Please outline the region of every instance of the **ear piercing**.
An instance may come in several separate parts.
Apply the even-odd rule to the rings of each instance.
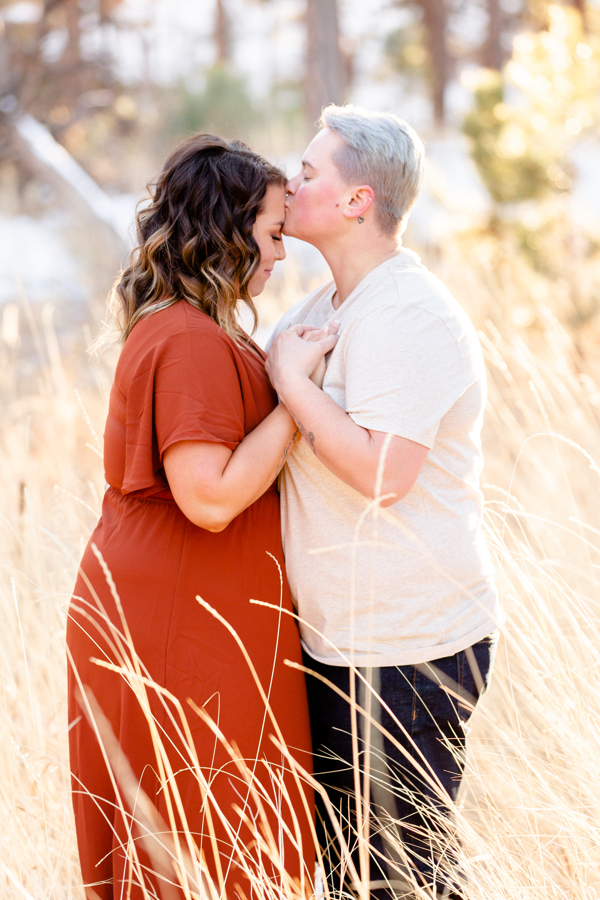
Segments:
[[[364,221],[364,216],[360,216],[357,218],[358,224],[362,224]],[[368,199],[369,203],[369,207],[371,203],[371,198],[369,197]]]

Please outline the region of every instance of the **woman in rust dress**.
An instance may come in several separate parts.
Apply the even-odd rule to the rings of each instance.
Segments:
[[[149,205],[137,215],[139,245],[114,292],[123,346],[111,394],[105,434],[106,491],[100,519],[82,559],[68,623],[70,752],[74,809],[82,872],[87,898],[274,897],[310,895],[314,861],[311,791],[298,768],[310,771],[310,735],[303,674],[283,661],[301,662],[300,645],[284,571],[276,477],[296,439],[294,424],[272,389],[264,369],[264,354],[237,325],[236,304],[260,293],[277,259],[283,259],[284,175],[241,144],[199,134],[174,150],[152,190]],[[316,363],[333,345],[336,337],[313,333]]]

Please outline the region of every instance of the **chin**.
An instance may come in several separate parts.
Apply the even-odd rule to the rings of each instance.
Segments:
[[[255,298],[263,292],[266,285],[267,278],[263,282],[257,283],[253,283],[251,282],[248,286],[248,292],[251,298]]]
[[[284,231],[284,235],[310,244],[313,244],[315,240],[315,235],[309,231],[308,232],[300,228],[301,229],[292,229],[289,231]]]
[[[306,242],[311,243],[314,236],[314,231],[312,234],[310,227],[303,227],[302,222],[297,222],[293,220],[289,222],[286,220],[283,230],[283,236],[290,237]]]
[[[298,238],[297,229],[293,220],[294,219],[289,218],[289,212],[286,217],[282,231],[283,236]]]
[[[306,242],[310,242],[310,237],[304,233],[302,229],[291,228],[291,229],[282,231],[285,237],[292,238]]]

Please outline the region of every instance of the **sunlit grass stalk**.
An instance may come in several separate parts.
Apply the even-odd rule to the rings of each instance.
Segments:
[[[519,279],[499,281],[474,255],[453,288],[472,302],[471,313],[479,324],[488,368],[489,400],[484,430],[486,529],[507,614],[491,690],[474,714],[465,781],[456,818],[456,841],[466,900],[567,900],[600,898],[600,627],[600,487],[596,460],[600,459],[600,398],[597,351],[582,360],[555,316],[539,307],[536,328],[517,331],[510,322],[510,309],[528,302]],[[88,422],[71,390],[73,363],[57,360],[54,345],[54,368],[40,369],[40,383],[23,391],[9,369],[0,367],[0,392],[6,418],[1,440],[2,491],[0,608],[3,624],[0,639],[3,715],[0,721],[0,851],[0,893],[30,900],[81,899],[70,804],[66,743],[64,621],[78,561],[99,509],[103,480],[95,437],[102,428],[110,371],[98,368],[98,384],[87,378],[77,384]],[[151,713],[150,698],[160,698],[183,750],[182,764],[194,772],[209,814],[219,816],[208,785],[203,784],[188,724],[193,708],[184,710],[152,684],[140,661],[131,656],[125,628],[106,630],[101,639],[109,642],[125,678]],[[205,884],[206,868],[188,835],[163,836],[162,861],[190,893],[219,894],[221,884]],[[269,899],[294,887],[264,880],[239,847],[235,858]],[[171,783],[173,749],[156,721],[151,726],[166,783]],[[256,828],[264,864],[276,862],[278,837]],[[267,811],[270,783],[254,777],[251,803]],[[182,818],[176,788],[170,793],[168,831]],[[41,355],[52,326],[49,316],[34,337]],[[307,778],[282,744],[279,749],[299,781]],[[350,879],[361,883],[360,873],[352,870],[349,846],[341,844]],[[356,693],[353,699],[357,723],[365,718]],[[10,578],[19,600],[17,617]],[[355,676],[366,696],[370,688]],[[296,841],[297,822],[288,834]]]

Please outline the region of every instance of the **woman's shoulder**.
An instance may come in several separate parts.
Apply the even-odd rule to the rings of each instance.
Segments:
[[[125,343],[122,353],[131,359],[160,354],[178,353],[184,346],[197,347],[203,344],[217,344],[221,346],[222,351],[231,350],[234,344],[230,337],[210,316],[182,299],[176,303],[145,316],[135,325]]]
[[[185,300],[179,300],[172,304],[143,317],[133,328],[131,336],[135,334],[140,342],[167,340],[170,336],[189,332],[200,333],[227,340],[228,336],[223,330],[208,314],[198,309]]]
[[[185,301],[178,302],[144,317],[134,326],[121,351],[115,374],[115,383],[121,391],[129,392],[129,385],[151,383],[159,370],[175,377],[236,378],[238,362],[235,344],[226,332],[205,313],[193,307]]]

